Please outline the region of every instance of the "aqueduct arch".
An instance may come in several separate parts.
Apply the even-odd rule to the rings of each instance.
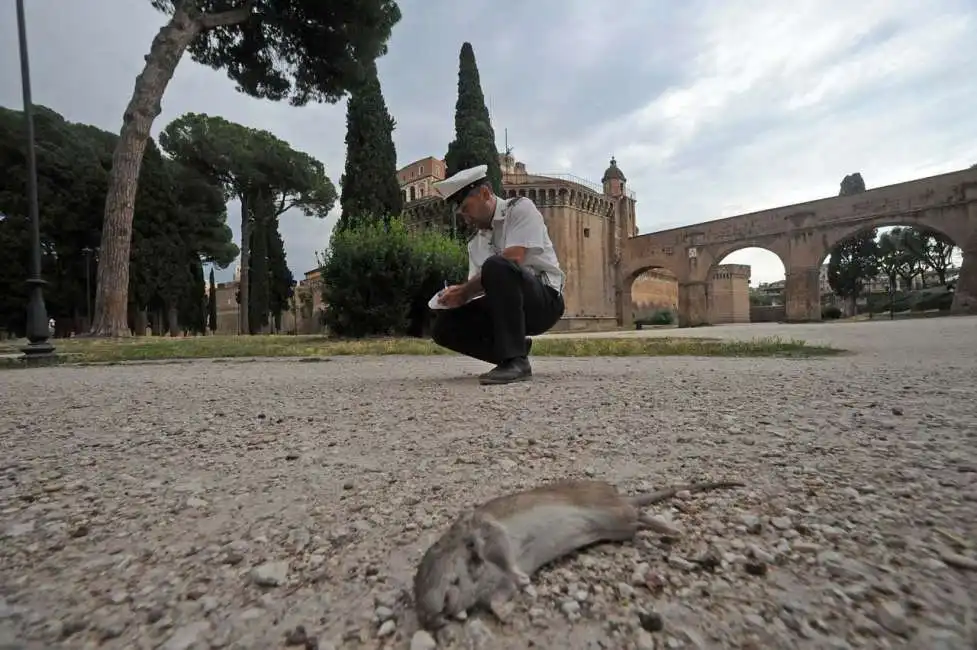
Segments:
[[[944,234],[963,250],[963,258],[951,312],[958,314],[977,314],[977,169],[968,169],[869,190],[855,195],[826,198],[634,237],[624,243],[621,259],[621,288],[628,291],[634,278],[644,269],[652,267],[666,268],[676,275],[679,285],[679,326],[709,324],[708,278],[713,267],[737,249],[752,247],[768,249],[779,256],[785,267],[786,320],[793,322],[816,321],[821,319],[819,277],[821,264],[832,248],[843,239],[868,228],[896,225],[928,227]],[[618,316],[622,325],[623,305],[618,305]],[[629,295],[619,290],[616,295]]]

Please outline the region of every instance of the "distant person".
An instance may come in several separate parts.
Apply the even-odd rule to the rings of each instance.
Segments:
[[[432,338],[438,345],[496,366],[479,377],[481,384],[501,384],[530,379],[533,372],[528,358],[532,342],[526,336],[540,334],[553,327],[565,312],[563,293],[565,279],[542,216],[531,200],[521,197],[506,200],[496,195],[487,176],[487,164],[460,171],[435,185],[435,189],[469,225],[478,230],[468,243],[469,271],[466,283],[446,287],[436,300],[444,310],[439,310],[432,329]]]

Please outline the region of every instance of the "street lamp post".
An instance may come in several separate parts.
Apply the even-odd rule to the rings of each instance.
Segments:
[[[32,243],[32,261],[31,276],[27,283],[30,289],[30,293],[27,311],[27,336],[29,343],[22,350],[26,360],[48,358],[55,356],[55,346],[49,341],[50,335],[48,319],[43,293],[43,287],[46,283],[41,276],[41,259],[36,160],[31,90],[24,5],[24,0],[16,0],[16,5],[24,111],[27,135],[28,191],[30,211]]]

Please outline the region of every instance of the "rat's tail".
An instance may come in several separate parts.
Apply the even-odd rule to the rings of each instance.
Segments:
[[[703,491],[715,489],[738,487],[744,487],[745,483],[733,480],[724,481],[704,482],[675,486],[657,491],[635,495],[627,498],[630,504],[637,508],[642,508],[665,500],[674,497],[678,492],[687,490],[693,493]]]

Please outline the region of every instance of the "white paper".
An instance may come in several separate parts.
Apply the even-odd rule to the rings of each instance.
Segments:
[[[430,299],[428,305],[430,309],[436,310],[451,309],[452,307],[440,304],[438,301],[438,299],[443,292],[443,290],[440,290]],[[469,300],[463,305],[473,300],[477,300],[485,295],[484,293],[480,293]]]

